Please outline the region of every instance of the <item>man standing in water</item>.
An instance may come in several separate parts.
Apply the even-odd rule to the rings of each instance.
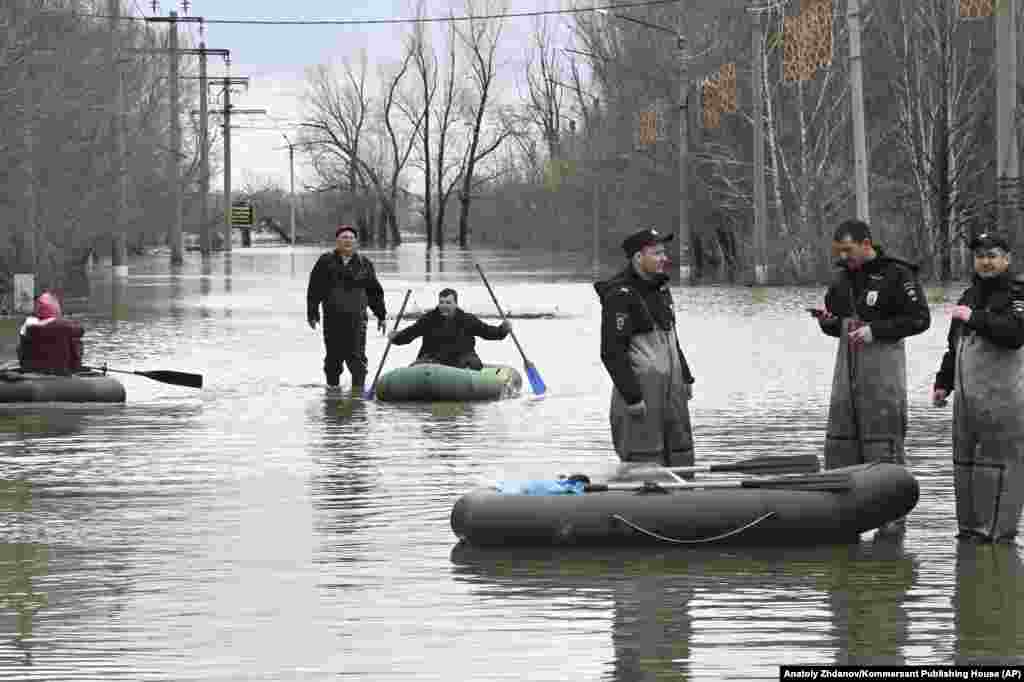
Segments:
[[[309,326],[314,329],[320,320],[320,306],[323,305],[323,330],[325,349],[324,372],[328,387],[338,387],[344,363],[352,376],[352,394],[362,394],[368,363],[365,353],[367,316],[366,307],[370,308],[377,319],[377,326],[382,335],[385,330],[386,311],[382,289],[371,261],[356,251],[357,232],[350,224],[337,227],[335,249],[320,256],[310,274],[307,292],[307,318]]]
[[[669,466],[688,466],[694,463],[692,431],[688,405],[694,380],[678,342],[673,305],[666,272],[669,262],[665,245],[674,235],[663,236],[653,229],[644,229],[629,236],[622,245],[629,262],[623,270],[610,279],[594,284],[602,305],[601,358],[614,384],[610,410],[611,433],[616,452],[623,462],[654,462]]]
[[[1009,271],[1011,256],[1008,240],[999,234],[983,233],[969,243],[974,255],[975,277],[952,311],[946,351],[933,387],[932,400],[935,407],[944,406],[955,389],[953,425],[954,486],[960,539],[978,542],[1014,542],[1024,502],[1024,354],[1020,350],[1024,345],[1024,277],[1013,277]]]
[[[849,466],[874,461],[884,461],[905,464],[904,441],[907,425],[906,358],[904,338],[924,332],[930,325],[930,313],[924,293],[916,276],[916,265],[883,255],[881,247],[874,245],[868,225],[858,220],[844,221],[835,231],[832,246],[839,259],[839,270],[825,297],[825,310],[814,311],[823,333],[840,339],[834,371],[825,448],[825,469]]]

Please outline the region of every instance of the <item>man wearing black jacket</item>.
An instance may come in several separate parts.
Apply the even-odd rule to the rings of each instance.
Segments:
[[[679,344],[674,310],[666,272],[669,261],[664,245],[675,235],[662,236],[656,230],[640,230],[622,242],[629,264],[613,278],[594,284],[602,305],[601,358],[614,384],[610,409],[611,434],[616,452],[623,462],[644,461],[673,466],[692,466],[694,459],[692,431],[688,406],[694,380]]]
[[[904,442],[907,425],[906,364],[904,338],[924,332],[930,325],[930,311],[913,264],[887,256],[873,243],[869,226],[860,220],[848,220],[835,229],[833,248],[840,260],[840,266],[825,296],[825,310],[817,312],[820,328],[826,334],[840,339],[835,364],[825,447],[825,468],[835,468],[873,461],[905,463]]]
[[[440,292],[438,306],[424,315],[406,329],[389,333],[390,340],[397,345],[405,345],[420,337],[424,338],[415,363],[436,363],[464,369],[481,370],[483,365],[475,350],[475,337],[496,341],[506,338],[512,328],[506,319],[498,326],[488,325],[475,316],[460,309],[457,302],[457,292],[447,287]]]
[[[1016,535],[1024,500],[1024,354],[1020,350],[1024,345],[1024,277],[1011,275],[1009,269],[1011,258],[1008,239],[996,233],[983,233],[970,242],[974,256],[975,275],[970,286],[952,309],[947,348],[933,386],[932,399],[935,406],[944,406],[950,394],[955,391],[953,426],[954,487],[960,539],[978,542],[1012,542]]]
[[[385,330],[386,311],[382,289],[371,260],[356,252],[357,231],[350,225],[340,225],[336,231],[336,245],[335,250],[322,254],[311,271],[307,291],[307,321],[313,330],[320,321],[320,307],[323,306],[323,331],[325,347],[324,373],[328,387],[338,387],[344,363],[352,376],[352,393],[361,392],[365,381],[368,362],[365,353],[367,317],[366,308],[370,308],[377,319],[377,326],[382,334]]]

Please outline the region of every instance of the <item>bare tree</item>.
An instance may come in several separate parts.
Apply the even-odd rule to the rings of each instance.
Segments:
[[[892,9],[896,13],[887,24],[886,41],[899,66],[892,86],[899,104],[899,116],[893,135],[908,159],[919,204],[920,222],[915,246],[929,258],[933,274],[947,282],[953,276],[951,246],[962,236],[973,216],[972,188],[980,176],[992,169],[992,159],[978,153],[985,145],[979,137],[991,112],[982,99],[992,88],[993,65],[979,62],[977,41],[951,4],[937,0],[914,2],[899,0]]]

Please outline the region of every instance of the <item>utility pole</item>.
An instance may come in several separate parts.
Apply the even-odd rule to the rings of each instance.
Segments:
[[[1019,245],[1018,202],[1020,198],[1018,142],[1017,125],[1015,119],[1017,88],[1016,23],[1016,0],[1001,0],[996,6],[995,18],[997,73],[997,197],[999,229],[1014,243]]]
[[[850,48],[850,76],[855,167],[854,167],[857,218],[870,224],[868,174],[868,162],[866,148],[861,48],[860,0],[848,0],[847,14]]]
[[[114,113],[112,119],[112,135],[114,139],[113,165],[115,170],[117,190],[114,202],[112,240],[111,266],[115,276],[125,276],[127,272],[127,246],[128,182],[125,135],[126,131],[123,69],[122,71],[119,38],[120,0],[108,0],[108,13],[110,17],[110,58],[114,81]]]
[[[205,42],[201,40],[199,48],[200,54],[200,87],[199,91],[200,107],[200,223],[200,251],[203,258],[208,257],[212,250],[210,227],[208,216],[209,184],[209,159],[208,150],[209,144],[208,121],[207,54]]]
[[[294,249],[295,243],[295,198],[294,175],[294,145],[288,142],[289,152],[290,178],[290,241],[292,249]]]
[[[229,254],[232,250],[232,230],[231,159],[231,140],[230,136],[231,126],[231,110],[232,106],[230,102],[231,86],[229,79],[225,78],[223,93],[224,97],[223,122],[223,138],[224,142],[223,161],[223,166],[224,229],[223,248]]]
[[[682,14],[680,14],[677,44],[679,67],[679,159],[679,261],[680,284],[688,284],[692,283],[692,269],[690,259],[690,230],[688,217],[689,183],[688,165],[689,139],[688,129],[689,121],[687,71],[686,64],[685,43],[682,31]]]
[[[180,114],[178,35],[176,11],[170,11],[170,32],[169,36],[170,60],[170,84],[169,82],[171,121],[171,152],[168,158],[168,173],[173,194],[173,217],[169,235],[171,254],[171,265],[183,264],[183,235],[182,231],[183,211],[179,162],[181,151],[181,137]]]
[[[231,196],[232,187],[231,182],[231,119],[232,115],[264,115],[268,112],[263,109],[235,109],[231,103],[231,86],[239,84],[248,86],[249,77],[224,77],[210,80],[223,86],[224,102],[224,108],[209,113],[221,114],[223,118],[224,158],[224,248],[228,252],[232,251],[231,236],[232,225],[231,220],[231,209],[232,205]]]
[[[752,12],[754,16],[753,45],[753,137],[754,141],[753,168],[754,212],[755,217],[754,234],[755,259],[754,280],[757,285],[764,284],[767,278],[767,205],[765,179],[765,159],[763,83],[763,57],[764,43],[762,20],[760,11],[756,9]]]

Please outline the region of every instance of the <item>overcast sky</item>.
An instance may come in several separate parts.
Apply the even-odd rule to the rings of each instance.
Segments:
[[[403,37],[411,31],[411,24],[371,25],[247,25],[207,23],[204,35],[207,47],[231,50],[231,75],[250,77],[249,92],[233,96],[232,103],[239,108],[265,109],[277,122],[262,116],[239,116],[233,121],[237,126],[270,128],[281,122],[301,120],[306,68],[319,64],[336,63],[347,57],[356,60],[360,49],[367,49],[369,76],[376,75],[376,64],[394,62],[400,58]],[[193,0],[187,14],[208,19],[279,19],[332,20],[409,18],[415,15],[412,0],[293,0],[289,2],[265,0]],[[232,129],[232,185],[237,189],[252,176],[271,179],[288,189],[288,155],[281,132],[273,130]],[[535,18],[506,19],[498,61],[504,64],[498,75],[502,101],[517,99],[516,89],[527,54]],[[508,13],[555,9],[568,6],[568,0],[505,0]],[[426,0],[427,16],[445,16],[451,6],[460,15],[463,0]],[[180,0],[159,0],[156,14],[166,16],[172,9],[184,14]],[[130,0],[132,14],[153,15],[151,0]],[[221,57],[209,58],[209,76],[221,76],[226,72]],[[312,177],[296,156],[296,189],[301,189],[303,180]],[[198,24],[182,23],[180,31],[189,33],[196,44],[199,40]],[[570,15],[549,16],[549,21],[566,27],[572,19]],[[442,24],[434,24],[438,46],[442,45]],[[210,183],[219,190],[224,182],[219,176]],[[281,130],[292,133],[285,122]]]

